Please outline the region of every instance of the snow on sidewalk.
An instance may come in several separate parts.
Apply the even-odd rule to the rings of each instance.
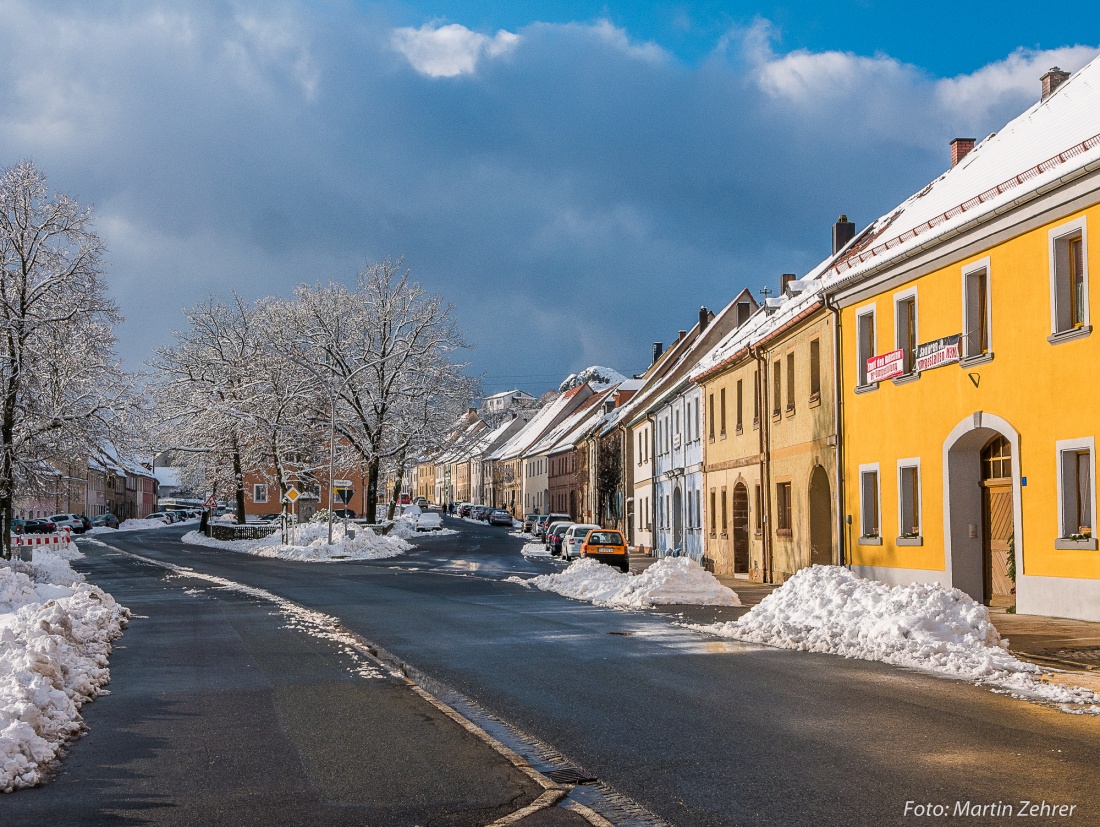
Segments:
[[[280,531],[260,539],[248,540],[222,541],[207,537],[197,530],[183,535],[182,542],[267,557],[307,562],[327,562],[386,558],[396,556],[412,548],[410,543],[400,535],[412,536],[403,530],[383,536],[376,535],[372,530],[363,526],[353,526],[355,538],[347,537],[342,523],[333,523],[333,545],[328,545],[328,523],[307,523],[297,527],[293,543],[283,545]],[[408,530],[415,535],[415,529]]]
[[[1100,714],[1100,696],[1087,689],[1048,683],[1050,672],[1013,656],[989,619],[987,608],[959,590],[935,584],[914,584],[892,587],[880,582],[861,578],[842,567],[816,565],[800,571],[737,621],[690,628],[724,637],[781,648],[840,655],[844,657],[878,661],[989,686],[999,692],[1056,706],[1067,712]]]
[[[120,531],[130,531],[167,528],[169,524],[160,519],[139,519],[136,518],[123,521],[117,529],[112,528],[105,526],[99,526],[89,529],[85,534],[95,535],[98,534],[113,534]],[[194,523],[199,521],[196,517],[183,521],[180,524]]]
[[[661,559],[639,575],[624,574],[604,563],[586,558],[575,561],[563,572],[538,576],[525,580],[515,576],[507,578],[507,582],[515,582],[603,606],[624,609],[641,609],[659,605],[688,605],[741,606],[736,594],[690,558]]]
[[[131,613],[100,588],[84,583],[84,576],[73,570],[68,561],[84,556],[71,545],[57,550],[35,549],[33,562],[0,561],[0,791],[7,792],[41,783],[45,766],[58,757],[65,744],[80,735],[84,727],[79,708],[96,697],[109,681],[108,658],[113,640],[119,637]]]

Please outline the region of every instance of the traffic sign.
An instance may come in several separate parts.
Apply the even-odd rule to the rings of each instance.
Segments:
[[[217,501],[215,497],[211,494],[204,500],[204,507],[209,508],[213,508],[217,506]]]
[[[286,501],[292,504],[300,497],[300,493],[294,485],[290,485],[285,493],[284,498]]]
[[[338,480],[333,480],[333,487],[337,489],[342,488],[350,488],[353,484],[351,480],[345,480],[342,479]]]
[[[355,490],[347,486],[346,488],[340,488],[335,490],[335,496],[346,506],[349,502]]]

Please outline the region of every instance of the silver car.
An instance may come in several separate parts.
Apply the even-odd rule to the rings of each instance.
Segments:
[[[563,539],[561,552],[563,559],[568,560],[581,557],[581,547],[589,532],[595,530],[599,530],[601,526],[594,524],[574,524],[566,530]]]

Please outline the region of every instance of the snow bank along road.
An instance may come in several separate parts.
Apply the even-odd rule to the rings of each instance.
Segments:
[[[111,539],[121,547],[263,589],[330,615],[521,731],[530,733],[588,776],[598,778],[672,825],[755,824],[911,824],[905,804],[993,803],[1026,800],[1076,804],[1072,824],[1100,824],[1100,794],[1092,781],[1100,753],[1100,724],[1096,719],[1069,716],[956,681],[944,680],[878,663],[772,649],[709,637],[672,625],[667,616],[605,609],[502,581],[509,575],[555,571],[551,562],[522,558],[522,541],[490,528],[463,524],[459,535],[389,560],[318,566],[180,546],[167,531]],[[115,588],[116,597],[151,620],[134,620],[127,637],[179,606],[184,583],[158,581],[142,606]],[[301,643],[285,650],[272,638],[264,674],[273,683],[303,684]],[[126,710],[117,706],[130,663],[119,651],[112,662],[114,695],[93,704],[88,713],[93,738],[102,730],[92,716],[118,715],[119,728],[126,725]],[[138,563],[91,556],[90,580],[101,584],[97,568],[111,563],[116,578],[151,576]],[[336,761],[357,760],[367,742],[386,752],[391,742],[356,739]],[[218,594],[211,611],[224,614],[236,598]],[[232,634],[217,653],[193,644],[207,659],[228,655]],[[220,666],[245,681],[249,666],[230,662]],[[193,733],[183,753],[212,749]],[[317,717],[332,719],[327,698],[316,698]],[[162,770],[149,763],[142,783],[151,785]],[[222,714],[196,705],[187,709],[198,716]],[[630,823],[630,814],[617,813],[614,822]],[[120,779],[112,789],[125,789],[134,782]],[[48,795],[59,783],[31,792]]]

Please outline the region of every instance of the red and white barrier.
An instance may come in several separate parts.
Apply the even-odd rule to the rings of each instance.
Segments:
[[[71,542],[71,531],[68,527],[64,527],[55,534],[37,534],[13,535],[12,540],[12,547],[21,548],[48,546],[61,546]]]

